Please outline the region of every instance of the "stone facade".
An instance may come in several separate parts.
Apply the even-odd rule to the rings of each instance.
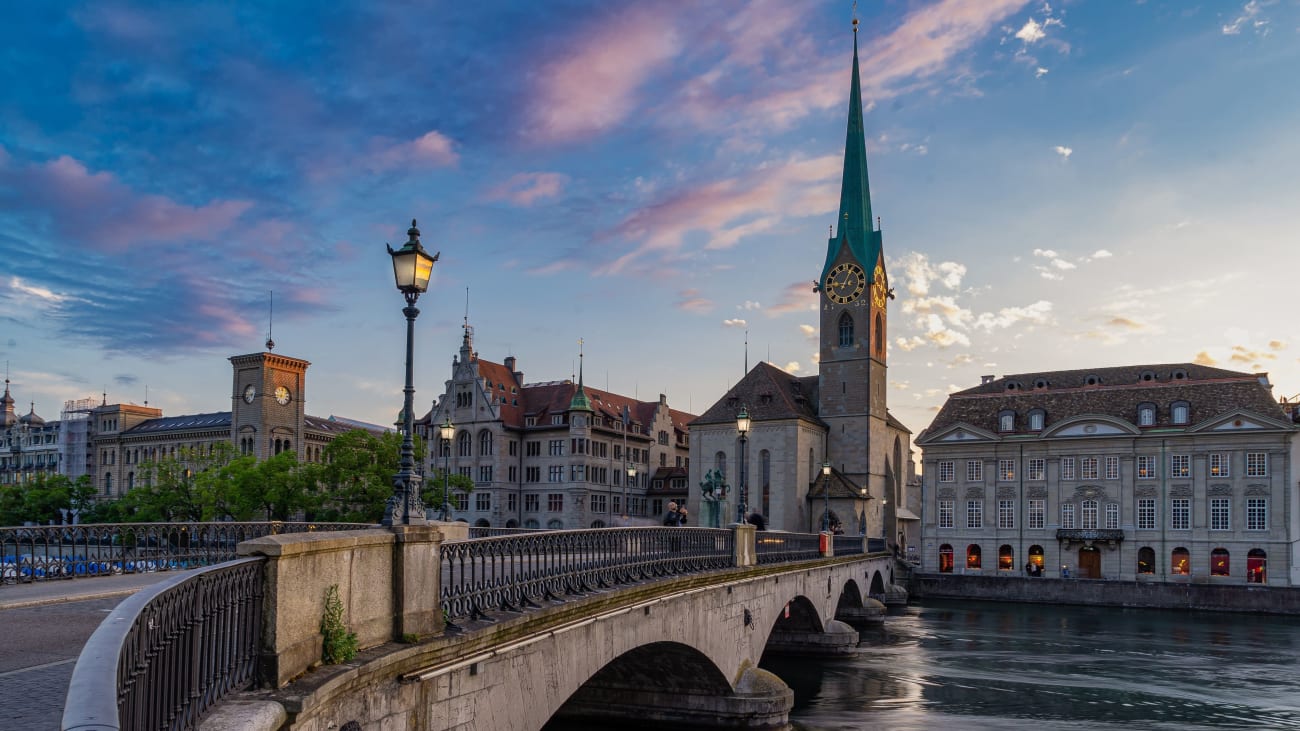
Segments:
[[[61,457],[59,448],[61,423],[57,420],[48,422],[36,414],[33,402],[28,413],[19,417],[15,411],[15,402],[10,393],[9,380],[6,379],[4,392],[0,399],[0,485],[22,484],[33,480],[42,475],[60,474]]]
[[[1127,581],[1176,581],[1202,583],[1290,585],[1297,580],[1289,539],[1293,532],[1295,426],[1272,399],[1265,376],[1183,363],[1012,375],[951,395],[933,424],[916,440],[924,450],[924,510],[922,564],[924,571],[1023,577],[1028,561],[1042,567],[1042,575]]]
[[[689,455],[687,424],[694,416],[670,407],[664,395],[648,403],[568,380],[526,384],[514,356],[497,363],[480,358],[473,346],[473,330],[466,327],[459,354],[452,359],[452,375],[430,413],[415,426],[430,447],[424,461],[427,479],[436,481],[445,467],[474,481],[474,490],[468,494],[453,492],[451,516],[477,526],[563,529],[658,524],[668,499],[684,493]],[[442,442],[438,427],[449,420],[456,430],[452,441]]]

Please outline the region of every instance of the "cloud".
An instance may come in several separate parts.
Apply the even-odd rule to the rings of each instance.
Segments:
[[[1113,257],[1113,254],[1107,250],[1101,249],[1093,253],[1089,258],[1091,260],[1109,258]]]
[[[950,369],[970,364],[974,362],[974,357],[967,353],[962,353],[954,357],[953,360],[947,363],[946,367]]]
[[[114,376],[114,383],[123,386],[133,386],[139,382],[139,378],[136,376],[128,374],[119,374]]]
[[[749,327],[747,321],[743,319],[727,319],[722,322],[724,327],[742,329]]]
[[[748,311],[759,310],[761,309],[761,304],[755,301],[746,300],[743,304],[735,306],[739,310],[744,310]]]
[[[797,375],[801,370],[801,364],[797,361],[790,361],[780,368],[782,370],[792,375]]]
[[[57,304],[62,302],[68,298],[68,295],[57,294],[44,287],[28,285],[20,277],[11,277],[9,287],[14,292],[27,298],[37,300],[47,304]]]
[[[679,300],[674,304],[677,308],[685,311],[699,314],[703,314],[709,312],[713,309],[714,305],[713,301],[703,297],[698,289],[687,289],[679,292]]]
[[[1035,70],[1035,78],[1041,78],[1049,73],[1049,69],[1044,67],[1038,66]]]
[[[1262,2],[1258,0],[1250,0],[1243,7],[1239,15],[1230,22],[1222,26],[1222,34],[1227,35],[1239,35],[1244,27],[1250,28],[1258,35],[1268,35],[1271,29],[1269,28],[1270,20],[1261,15],[1262,7],[1272,3]]]
[[[1278,356],[1275,353],[1257,350],[1243,345],[1234,345],[1231,349],[1230,361],[1240,363],[1257,363],[1263,360],[1276,360]]]
[[[384,171],[412,167],[422,164],[440,167],[448,167],[456,165],[459,159],[451,139],[437,130],[431,130],[415,139],[402,142],[397,142],[384,138],[375,138],[371,144],[372,150],[364,160],[364,164],[372,171]]]
[[[812,339],[817,339],[819,336],[819,328],[806,324],[802,324],[798,326],[800,331],[805,337]]]
[[[1052,302],[1041,300],[1023,307],[1008,307],[999,309],[996,313],[982,313],[975,318],[974,327],[988,331],[1007,328],[1022,323],[1027,323],[1031,325],[1046,325],[1051,323]]]
[[[1062,160],[1068,160],[1073,152],[1073,148],[1058,145],[1053,148],[1054,152],[1061,156]]]
[[[1131,318],[1120,316],[1116,316],[1109,319],[1106,323],[1108,326],[1137,331],[1149,329],[1147,325]]]
[[[567,176],[560,173],[550,172],[527,172],[515,174],[500,184],[488,190],[486,196],[490,200],[507,200],[519,206],[528,207],[538,200],[557,197],[568,180]]]
[[[1206,351],[1204,350],[1198,352],[1193,361],[1195,364],[1214,367],[1218,365],[1217,361]]]
[[[609,13],[576,32],[562,54],[544,61],[538,71],[532,97],[526,102],[531,125],[530,134],[544,142],[569,141],[610,130],[627,118],[639,105],[637,93],[646,82],[676,57],[683,48],[683,37],[675,25],[671,6],[652,8],[641,5],[628,5]]]
[[[1058,252],[1050,249],[1033,249],[1033,255],[1047,260],[1047,265],[1035,265],[1034,268],[1042,278],[1052,281],[1059,281],[1065,279],[1061,272],[1076,269],[1077,265],[1061,256]]]
[[[792,283],[785,287],[777,303],[766,308],[766,313],[772,317],[795,312],[805,312],[817,309],[818,296],[813,290],[810,281]]]
[[[1030,17],[1017,33],[1014,36],[1027,44],[1031,44],[1043,39],[1046,35],[1041,25]]]
[[[1270,340],[1268,344],[1269,349],[1279,351],[1284,349],[1288,346],[1285,342],[1278,340]]]

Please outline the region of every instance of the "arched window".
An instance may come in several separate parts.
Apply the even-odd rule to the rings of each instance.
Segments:
[[[1014,552],[1012,546],[1005,544],[999,548],[998,563],[999,570],[1006,571],[1014,570]]]
[[[1154,574],[1155,553],[1153,548],[1149,547],[1143,547],[1138,550],[1137,567],[1137,574]]]
[[[1045,412],[1040,409],[1036,409],[1029,412],[1028,418],[1029,422],[1029,426],[1028,427],[1030,431],[1040,431],[1044,428],[1045,418]]]
[[[999,413],[998,418],[998,430],[1001,432],[1011,432],[1015,430],[1015,411],[1005,410]]]
[[[483,528],[490,527],[490,521],[484,518],[481,518],[475,521],[474,526]]]
[[[125,489],[129,491],[135,487],[135,477],[134,472],[129,472],[127,476],[127,480],[126,484]]]
[[[942,573],[952,573],[954,562],[953,553],[953,547],[948,544],[942,544],[939,549],[939,571]]]
[[[883,317],[877,312],[874,325],[875,333],[875,349],[878,355],[883,356],[885,347],[883,328]]]
[[[493,454],[493,440],[492,433],[486,429],[479,432],[479,454],[483,456],[489,456]]]
[[[1098,527],[1097,523],[1098,515],[1098,502],[1095,500],[1083,500],[1081,504],[1082,530],[1096,530]]]
[[[458,437],[458,455],[464,457],[472,456],[472,438],[468,431],[461,431]]]
[[[810,472],[809,481],[815,480],[820,473],[820,467],[822,466],[815,462],[813,449],[809,447],[808,456],[808,463]]]
[[[1266,573],[1267,557],[1265,551],[1256,548],[1249,550],[1247,560],[1247,582],[1263,584],[1266,583]]]
[[[106,495],[113,495],[113,482],[111,473],[106,473],[104,476],[104,490]]]
[[[761,511],[764,516],[770,516],[771,459],[769,450],[763,449],[760,453],[761,497]]]
[[[1031,545],[1028,552],[1029,561],[1038,569],[1042,569],[1044,562],[1044,552],[1042,546],[1038,545]]]
[[[1211,576],[1230,576],[1230,559],[1229,552],[1225,549],[1221,547],[1213,550],[1211,554],[1210,564]]]
[[[1190,572],[1190,555],[1188,550],[1183,547],[1177,547],[1171,553],[1171,565],[1170,570],[1172,575],[1188,575]]]
[[[715,455],[715,472],[724,478],[726,475],[726,455],[724,451],[718,451]]]
[[[1180,425],[1184,425],[1189,423],[1189,414],[1190,410],[1188,402],[1175,402],[1171,407],[1171,420],[1173,424]]]
[[[1155,425],[1156,419],[1156,408],[1155,404],[1145,403],[1138,406],[1138,426],[1151,426]]]
[[[980,569],[982,565],[981,555],[981,547],[977,544],[970,544],[967,549],[966,560],[966,565],[967,569]]]
[[[437,440],[439,444],[438,447],[438,457],[449,457],[451,454],[451,440],[444,440],[439,436]]]
[[[839,342],[839,347],[847,347],[853,345],[854,335],[854,326],[852,317],[846,312],[841,315],[838,322]]]
[[[559,530],[563,529],[564,525],[562,520],[558,519],[553,519],[548,522],[547,527],[551,530]]]
[[[524,524],[524,528],[529,529],[538,529],[540,525],[537,519],[529,519],[525,520]]]
[[[607,526],[603,520],[597,519],[591,523],[590,527],[594,529],[604,528]]]

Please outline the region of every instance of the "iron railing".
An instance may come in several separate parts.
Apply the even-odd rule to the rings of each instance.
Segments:
[[[361,529],[375,527],[369,524],[266,521],[262,522],[196,522],[96,524],[0,528],[0,585],[116,574],[191,569],[236,559],[236,547],[241,541],[273,534]]]
[[[203,713],[229,693],[250,687],[255,680],[261,633],[264,557],[253,557],[178,575],[127,598],[104,620],[87,643],[74,668],[67,695],[61,729],[68,731],[84,729],[179,730],[196,728]]]
[[[867,553],[878,553],[887,552],[888,549],[885,538],[867,538]]]
[[[483,618],[490,611],[518,611],[526,607],[537,607],[536,602],[654,578],[727,568],[734,565],[734,532],[728,529],[676,528],[610,528],[572,531],[547,531],[443,544],[441,551],[441,604],[446,619]]]
[[[525,533],[535,533],[544,531],[546,529],[536,528],[505,528],[483,527],[470,526],[469,531],[469,538],[474,539],[514,535]]]
[[[773,532],[764,532],[755,533],[756,560],[760,565],[765,564],[814,559],[822,557],[819,534],[808,534]]]
[[[833,555],[837,556],[848,555],[855,555],[864,553],[865,541],[866,539],[860,535],[853,536],[849,535],[833,535]]]

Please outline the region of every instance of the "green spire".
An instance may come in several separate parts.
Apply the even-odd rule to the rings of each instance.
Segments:
[[[826,261],[821,278],[823,282],[843,246],[848,245],[852,254],[870,275],[878,257],[881,246],[880,232],[873,230],[860,84],[857,38],[857,19],[853,19],[854,43],[851,86],[842,178],[841,198],[837,222],[838,230],[836,236],[829,240]]]
[[[589,398],[585,393],[582,374],[583,372],[582,365],[583,355],[581,349],[583,341],[579,339],[580,349],[579,377],[577,390],[571,400],[569,408],[571,410],[592,411]]]

